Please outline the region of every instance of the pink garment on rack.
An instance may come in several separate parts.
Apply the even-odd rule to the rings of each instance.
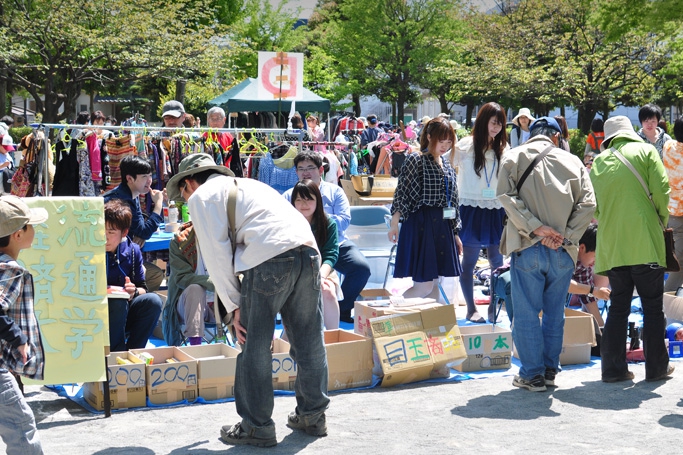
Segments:
[[[102,171],[101,156],[99,142],[96,134],[93,133],[86,136],[85,140],[88,152],[90,163],[90,167],[92,180],[98,182],[103,180]]]

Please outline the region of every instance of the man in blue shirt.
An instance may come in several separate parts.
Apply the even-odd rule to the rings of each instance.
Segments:
[[[142,244],[151,237],[163,221],[162,213],[163,207],[163,191],[151,189],[152,179],[152,168],[148,161],[138,156],[127,156],[120,163],[122,184],[104,194],[105,203],[113,199],[120,199],[130,207],[132,214],[132,220],[128,235],[135,243]],[[148,290],[153,291],[158,290],[163,280],[163,271],[153,263],[145,263]],[[144,217],[140,206],[139,195],[150,193],[153,204],[153,209],[148,218]]]
[[[350,207],[349,202],[342,188],[337,185],[322,181],[323,167],[322,157],[318,152],[303,151],[294,158],[294,163],[299,180],[310,179],[319,185],[324,209],[328,216],[334,220],[337,224],[339,244],[339,257],[333,268],[344,275],[341,287],[344,299],[339,302],[340,310],[340,321],[353,323],[351,312],[358,297],[369,279],[371,274],[370,265],[358,247],[347,237],[346,232],[351,220]],[[292,188],[282,195],[291,202]]]
[[[378,126],[378,120],[376,115],[372,114],[367,116],[368,126],[361,134],[360,141],[361,148],[365,148],[369,144],[377,140],[378,135],[383,132]]]

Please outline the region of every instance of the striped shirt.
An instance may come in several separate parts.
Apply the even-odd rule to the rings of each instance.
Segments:
[[[33,278],[29,271],[19,265],[11,256],[0,253],[0,367],[30,378],[39,380],[43,378],[44,364],[44,353],[38,325],[34,312],[33,303],[34,295]],[[27,342],[29,345],[28,360],[25,365],[21,360],[21,356],[17,348]]]

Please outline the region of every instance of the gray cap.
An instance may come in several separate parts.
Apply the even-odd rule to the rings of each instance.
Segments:
[[[0,196],[0,238],[8,236],[21,229],[28,224],[34,225],[46,222],[48,218],[48,212],[43,208],[29,208],[24,201],[15,196],[7,195]]]
[[[165,103],[163,107],[162,117],[165,116],[171,116],[177,118],[186,113],[185,112],[183,104],[176,100],[172,100]]]

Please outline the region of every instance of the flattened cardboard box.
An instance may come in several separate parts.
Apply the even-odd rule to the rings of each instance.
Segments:
[[[290,344],[286,341],[278,338],[273,340],[272,357],[272,368],[273,390],[286,390],[293,391],[297,374],[297,366],[290,354]]]
[[[467,359],[459,365],[454,367],[459,371],[465,372],[474,371],[507,369],[511,367],[512,347],[512,333],[510,329],[490,324],[485,325],[471,326],[466,326],[460,327],[460,330],[467,354]]]
[[[443,377],[449,374],[449,366],[461,363],[467,356],[458,325],[453,305],[439,305],[433,308],[426,308],[418,312],[388,315],[370,319],[374,344],[384,376],[381,386],[385,387],[427,379],[431,377]]]
[[[357,334],[338,329],[324,332],[325,345],[328,367],[328,391],[362,387],[372,384],[372,372],[373,364],[371,339]]]
[[[236,362],[237,356],[240,351],[222,343],[205,345],[185,346],[179,349],[197,361],[197,374],[198,396],[208,401],[212,401],[227,398],[233,397],[234,393]]]
[[[154,357],[153,365],[146,365],[146,376],[147,394],[150,402],[154,404],[166,404],[179,402],[184,400],[193,401],[197,398],[197,361],[176,347],[163,347],[159,348],[139,349],[131,350],[132,354],[148,353]],[[175,358],[179,362],[171,363],[166,363],[166,359]]]
[[[594,319],[591,314],[580,311],[565,308],[565,322],[562,349],[560,356],[560,365],[566,365],[590,363],[590,357],[591,347],[596,345],[595,328]],[[515,357],[520,358],[515,348],[514,353]]]
[[[404,299],[401,297],[393,298],[390,294],[388,299],[384,299],[385,294],[389,291],[383,290],[378,290],[374,293],[367,293],[371,290],[364,290],[361,295],[371,298],[382,298],[382,300],[372,300],[356,301],[354,305],[354,332],[367,337],[373,337],[370,319],[387,315],[410,313],[419,313],[422,309],[434,308],[444,306],[433,299]]]
[[[107,367],[107,377],[109,381],[111,409],[120,409],[146,406],[146,385],[145,364],[129,352],[113,352],[106,357]],[[100,382],[89,382],[82,385],[83,397],[92,407],[98,410],[104,410],[104,384]],[[130,360],[133,364],[119,365],[115,357],[119,357]]]
[[[663,294],[663,307],[666,318],[667,324],[676,323],[683,323],[683,297],[676,297],[675,292],[673,291],[671,292],[667,292]]]

